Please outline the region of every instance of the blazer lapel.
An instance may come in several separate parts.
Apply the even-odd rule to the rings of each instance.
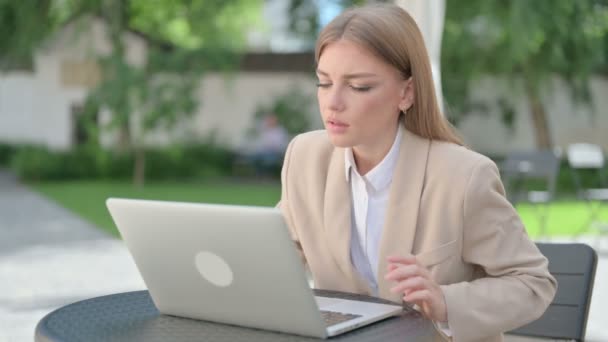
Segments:
[[[425,177],[428,155],[430,147],[430,140],[422,138],[402,128],[404,133],[400,146],[399,157],[392,179],[384,225],[380,241],[378,273],[377,277],[379,296],[397,302],[401,302],[402,295],[390,293],[390,288],[395,285],[384,280],[387,269],[386,256],[396,254],[402,255],[411,253],[415,237],[419,208]]]
[[[328,243],[328,246],[335,260],[345,277],[347,282],[353,285],[357,292],[363,292],[370,293],[371,289],[356,271],[351,261],[350,254],[351,228],[352,230],[351,215],[352,206],[350,186],[346,179],[345,175],[344,148],[335,148],[328,169],[326,187],[324,197],[324,229]]]

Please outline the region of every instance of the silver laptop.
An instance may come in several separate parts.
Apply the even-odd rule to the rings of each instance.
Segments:
[[[324,297],[315,297],[307,281],[304,268],[293,244],[280,211],[274,208],[186,203],[109,198],[106,204],[134,260],[156,306],[161,313],[172,315],[322,338],[333,336],[403,312],[400,305],[389,305]]]

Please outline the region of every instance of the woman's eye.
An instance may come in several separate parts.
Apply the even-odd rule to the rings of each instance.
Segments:
[[[369,86],[357,86],[351,85],[350,87],[354,90],[358,92],[366,92],[368,91],[373,87]]]
[[[319,82],[318,84],[317,82],[317,87],[322,88],[329,88],[331,85],[331,83],[323,83]]]

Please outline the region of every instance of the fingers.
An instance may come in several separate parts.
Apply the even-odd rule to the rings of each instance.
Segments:
[[[395,286],[390,289],[391,292],[396,293],[402,292],[407,295],[407,294],[412,292],[430,287],[430,282],[424,277],[417,276],[415,277],[411,277],[405,280],[400,282]]]
[[[388,264],[388,271],[385,277],[386,280],[401,281],[407,278],[415,276],[420,276],[425,278],[429,278],[429,274],[427,270],[423,267],[417,264],[410,264],[406,265],[400,264]]]
[[[403,300],[404,300],[408,302],[419,304],[418,303],[430,302],[434,299],[433,298],[432,292],[428,289],[421,289],[423,290],[419,290],[411,292],[410,293],[403,296]]]
[[[405,279],[409,277],[416,276],[420,275],[420,271],[417,265],[396,265],[393,269],[388,271],[384,278],[387,280],[400,281]]]
[[[399,255],[392,255],[387,257],[388,265],[388,272],[384,279],[391,280],[400,280],[400,278],[409,275],[407,274],[408,270],[412,273],[413,269],[400,270],[395,273],[394,271],[400,269],[400,266],[405,265],[416,265],[417,262],[414,256],[410,255],[403,256]]]
[[[417,263],[413,257],[390,257],[389,260],[393,260],[397,262],[388,264],[388,271],[384,278],[390,281],[394,281],[397,283],[389,290],[393,293],[403,293],[403,300],[421,306],[427,301],[432,300],[432,296],[434,283],[430,278],[430,274],[426,268]]]
[[[401,293],[404,301],[418,305],[421,309],[424,315],[431,319],[443,322],[447,320],[447,311],[444,297],[441,289],[438,284],[434,281],[430,273],[426,267],[417,261],[413,255],[401,256],[395,255],[387,257],[388,264],[385,279],[391,281],[395,282],[394,286],[389,290],[393,293]]]

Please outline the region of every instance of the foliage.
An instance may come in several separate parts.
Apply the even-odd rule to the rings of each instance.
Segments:
[[[608,64],[608,0],[539,0],[535,1],[517,0],[470,0],[465,7],[460,1],[447,0],[446,16],[442,52],[442,76],[445,95],[453,116],[465,115],[475,104],[470,102],[470,85],[484,76],[490,75],[509,80],[515,90],[517,81],[523,82],[524,88],[519,91],[527,96],[532,106],[536,104],[541,106],[530,110],[540,115],[544,114],[540,89],[556,74],[566,80],[576,101],[587,103],[591,100],[588,86],[590,74],[606,68]],[[516,96],[518,92],[509,92],[496,104],[502,111],[505,124],[512,122],[516,113],[508,106],[510,97]],[[541,133],[541,125],[537,127],[537,135]]]
[[[250,23],[248,16],[235,17],[235,12],[246,14],[245,9],[256,9],[259,2],[236,0],[219,2],[209,1],[156,1],[152,7],[148,1],[136,0],[127,1],[113,0],[110,5],[102,8],[110,26],[112,46],[112,55],[101,58],[105,79],[90,95],[100,108],[109,108],[113,115],[112,127],[118,130],[123,138],[122,143],[134,152],[134,183],[142,185],[145,173],[145,156],[144,143],[147,132],[161,128],[170,131],[179,121],[192,115],[198,106],[194,93],[198,88],[202,74],[212,61],[220,61],[220,68],[228,62],[236,63],[237,58],[229,58],[244,40],[245,29]],[[132,28],[142,29],[157,39],[165,41],[172,39],[175,45],[167,47],[149,44],[147,64],[142,67],[129,65],[125,59],[123,33]],[[135,121],[136,129],[130,130]]]
[[[23,146],[14,148],[15,152],[10,161],[10,166],[20,179],[27,181],[69,180],[86,179],[127,179],[131,176],[134,157],[133,153],[128,151],[123,152],[105,150],[92,146],[81,146],[68,151],[53,151],[41,146]],[[147,148],[146,153],[149,157],[150,167],[146,169],[146,177],[152,180],[186,179],[202,179],[213,176],[228,175],[232,172],[232,162],[234,158],[234,153],[228,149],[211,141],[207,141],[185,146],[172,146],[160,148]]]
[[[259,15],[261,0],[229,0],[225,1],[203,0],[160,0],[156,1],[138,0],[117,1],[113,0],[34,0],[24,1],[0,0],[0,60],[4,60],[6,68],[10,67],[8,61],[17,62],[21,59],[31,59],[32,53],[40,44],[68,22],[83,16],[101,16],[109,20],[118,19],[123,29],[144,33],[153,43],[192,50],[201,48],[222,46],[233,49],[243,48],[244,34],[249,28],[261,24]]]
[[[49,151],[48,149],[40,146],[26,146],[19,149],[11,161],[11,166],[20,178],[32,180],[49,179],[65,179],[82,177],[82,171],[91,169],[92,162],[90,157],[84,155],[80,150],[76,150],[71,153],[57,153]]]
[[[97,12],[102,0],[32,0],[24,1],[0,0],[0,71],[5,70],[24,69],[33,70],[33,52],[40,47],[43,42],[69,21],[76,17]]]
[[[225,1],[203,0],[186,1],[164,0],[152,2],[148,0],[129,0],[129,6],[130,15],[129,25],[133,28],[165,42],[170,42],[177,46],[191,50],[207,47],[220,47],[233,50],[242,49],[245,38],[244,34],[249,28],[260,24],[260,18],[258,14],[262,3],[257,0],[231,0]]]
[[[224,147],[209,142],[183,146],[171,146],[166,148],[150,150],[147,154],[150,166],[147,170],[146,175],[149,179],[158,180],[166,180],[171,179],[175,180],[186,179],[204,179],[231,175],[233,161],[235,156],[234,152]]]
[[[13,156],[16,151],[16,147],[12,145],[6,144],[0,144],[0,167],[7,166],[8,166]]]
[[[49,16],[51,0],[26,1],[20,2],[8,0],[0,0],[0,70],[15,69],[31,69],[33,62],[31,52],[46,36],[48,28],[53,26],[53,15]],[[21,26],[20,30],[14,29]]]

